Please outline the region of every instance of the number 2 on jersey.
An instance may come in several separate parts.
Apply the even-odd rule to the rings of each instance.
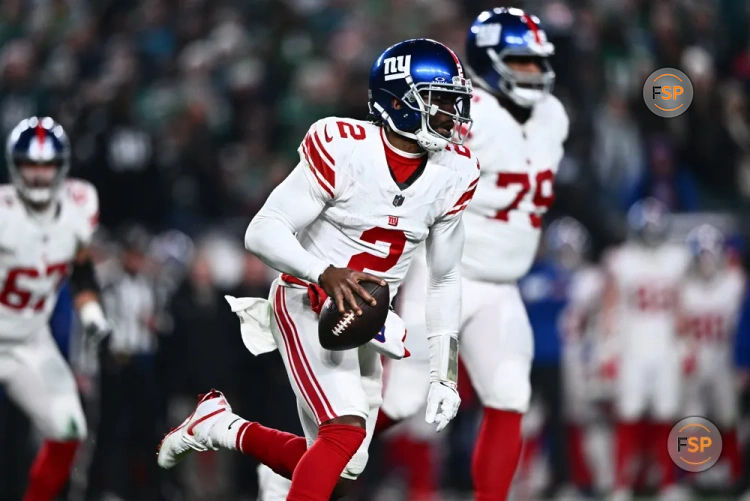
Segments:
[[[531,174],[516,172],[499,172],[496,185],[501,188],[506,188],[512,185],[520,185],[521,187],[514,198],[509,205],[497,211],[494,218],[503,221],[508,221],[510,212],[517,209],[520,203],[531,188]],[[537,173],[535,177],[535,192],[532,201],[537,208],[543,208],[545,212],[552,204],[554,200],[553,186],[554,180],[554,173],[550,170],[545,170]],[[533,227],[541,227],[542,218],[540,214],[534,212],[529,214],[530,221]],[[545,194],[544,184],[547,184],[549,194]]]
[[[374,244],[377,242],[384,242],[390,244],[387,256],[383,257],[370,254],[365,252],[356,254],[350,258],[347,267],[356,270],[361,271],[365,269],[378,272],[385,272],[395,265],[403,252],[406,241],[406,236],[404,232],[399,230],[376,227],[363,232],[360,238],[363,241]]]

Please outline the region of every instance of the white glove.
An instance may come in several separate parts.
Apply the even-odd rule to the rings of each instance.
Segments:
[[[393,311],[389,309],[385,323],[378,334],[369,342],[372,347],[381,354],[387,357],[398,360],[409,357],[410,353],[404,344],[407,334],[406,328],[402,319]]]
[[[436,431],[442,431],[455,416],[461,401],[456,389],[457,385],[458,339],[451,333],[435,334],[428,338],[430,350],[430,387],[428,395],[425,419],[428,424],[437,423]]]
[[[436,431],[439,432],[444,429],[451,420],[456,416],[461,400],[454,385],[446,381],[431,381],[427,401],[427,405],[425,419],[428,424],[436,423]]]
[[[108,322],[100,305],[97,301],[88,301],[79,309],[79,317],[86,336],[97,344],[109,335],[112,330],[110,323]]]

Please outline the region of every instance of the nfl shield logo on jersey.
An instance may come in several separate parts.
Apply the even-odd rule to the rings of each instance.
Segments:
[[[404,196],[402,195],[396,195],[393,200],[393,205],[396,207],[398,207],[402,205],[404,201]]]

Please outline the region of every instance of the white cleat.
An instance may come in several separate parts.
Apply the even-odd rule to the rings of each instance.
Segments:
[[[213,389],[204,395],[200,395],[198,403],[192,414],[181,424],[166,435],[159,445],[157,453],[158,457],[157,461],[160,467],[167,469],[172,468],[186,456],[194,450],[198,451],[217,450],[217,447],[212,444],[208,433],[216,421],[231,411],[231,407],[222,393]]]

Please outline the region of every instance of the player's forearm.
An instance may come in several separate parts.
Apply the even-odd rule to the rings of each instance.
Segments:
[[[279,271],[313,282],[317,282],[318,278],[329,264],[308,252],[302,247],[289,227],[276,218],[259,215],[250,222],[245,235],[245,245],[247,249],[258,257],[269,266]]]
[[[457,339],[460,321],[461,297],[461,282],[460,265],[464,236],[463,227],[459,220],[451,224],[445,224],[433,229],[427,243],[427,251],[428,265],[430,269],[426,305],[426,317],[427,335],[430,346],[430,380],[441,381],[455,383],[457,379],[458,344]]]
[[[305,250],[294,235],[313,222],[324,208],[325,202],[317,197],[305,177],[302,167],[298,166],[271,194],[266,202],[248,226],[245,236],[245,247],[269,266],[279,271],[316,283],[319,276],[329,264]]]

